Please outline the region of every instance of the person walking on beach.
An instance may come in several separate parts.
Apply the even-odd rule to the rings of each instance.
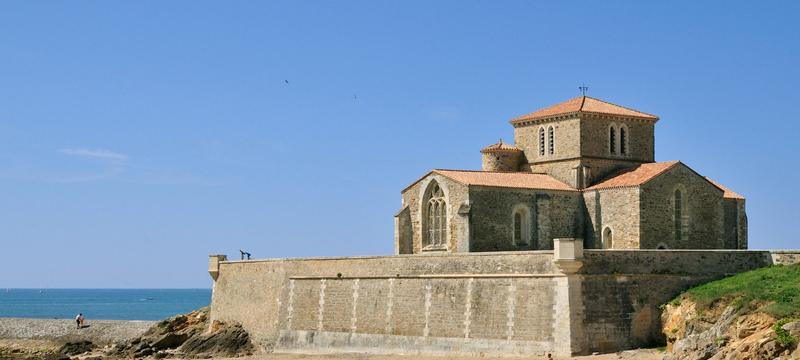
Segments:
[[[84,317],[83,317],[82,313],[80,313],[76,316],[75,320],[76,320],[77,329],[81,329],[81,328],[83,324]]]

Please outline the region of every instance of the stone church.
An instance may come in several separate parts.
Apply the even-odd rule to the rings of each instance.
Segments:
[[[586,249],[747,249],[747,219],[743,197],[697,172],[680,161],[655,162],[655,127],[659,117],[587,96],[582,96],[509,120],[514,129],[514,145],[501,142],[482,148],[482,167],[481,171],[435,169],[402,190],[402,208],[395,216],[395,247],[398,254],[437,252],[473,252],[553,249],[553,238],[581,238]]]

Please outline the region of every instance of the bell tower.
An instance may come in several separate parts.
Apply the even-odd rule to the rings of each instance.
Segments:
[[[654,127],[659,117],[586,96],[580,96],[552,106],[515,118],[510,121],[515,130],[515,143],[523,152],[525,161],[521,166],[522,170],[547,174],[573,187],[580,189],[590,186],[598,180],[619,169],[645,163],[654,162]]]

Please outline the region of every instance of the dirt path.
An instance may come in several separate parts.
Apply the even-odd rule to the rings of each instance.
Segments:
[[[429,356],[407,355],[374,355],[353,353],[352,354],[315,355],[301,354],[260,354],[243,357],[218,359],[222,360],[513,360],[517,359],[534,360],[546,360],[546,357],[479,357],[457,356]],[[27,355],[52,353],[60,346],[59,342],[50,340],[32,339],[0,339],[0,359],[23,359],[25,356],[15,357],[6,357],[2,356],[16,353],[12,349],[24,349]],[[664,354],[654,349],[642,349],[602,355],[573,357],[568,359],[579,360],[661,360]],[[84,354],[79,358],[102,355],[102,351],[98,349],[90,354]],[[556,358],[560,360],[567,360],[562,358]],[[20,353],[16,355],[24,355]]]
[[[509,360],[520,359],[533,360],[548,359],[545,357],[477,357],[455,356],[429,356],[407,355],[378,355],[356,354],[315,355],[295,354],[261,354],[251,356],[227,359],[224,360]],[[580,360],[661,360],[664,354],[654,349],[642,349],[609,354],[582,356],[569,358],[569,359]]]

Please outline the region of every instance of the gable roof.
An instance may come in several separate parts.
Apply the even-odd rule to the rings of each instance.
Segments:
[[[634,168],[626,169],[619,173],[585,189],[590,190],[616,188],[640,186],[667,171],[681,162],[679,161],[668,161],[670,162],[650,163],[642,164]]]
[[[517,117],[511,120],[511,124],[523,121],[541,119],[559,115],[563,115],[577,113],[591,113],[613,115],[628,117],[632,117],[656,121],[659,119],[657,116],[632,109],[587,96],[580,96],[570,100]]]
[[[735,199],[739,199],[744,200],[745,198],[741,195],[733,191],[719,183],[707,177],[705,177],[705,179],[718,188],[724,192],[723,196],[724,198]]]
[[[568,191],[580,191],[548,175],[522,172],[498,172],[484,171],[436,169],[426,174],[403,190],[403,192],[410,188],[425,178],[432,174],[438,174],[459,183],[467,185],[508,188],[533,189],[545,190]]]

